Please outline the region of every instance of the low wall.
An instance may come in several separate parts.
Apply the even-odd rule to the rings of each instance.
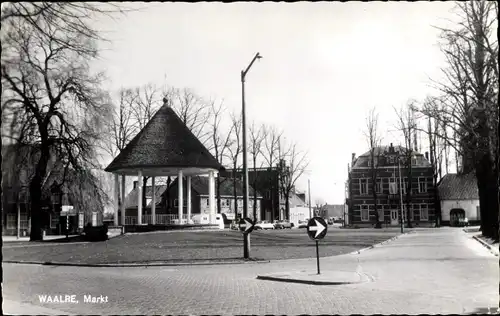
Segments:
[[[185,225],[126,225],[124,228],[126,232],[146,232],[157,231],[178,230],[192,230],[215,229],[219,229],[219,224],[187,224]]]

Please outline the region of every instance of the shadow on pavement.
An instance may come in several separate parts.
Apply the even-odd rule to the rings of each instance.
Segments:
[[[478,308],[471,312],[467,313],[467,315],[475,315],[494,314],[500,314],[500,309],[497,307],[481,307],[483,308]]]

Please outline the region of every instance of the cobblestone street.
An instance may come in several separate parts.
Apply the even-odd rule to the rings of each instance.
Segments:
[[[319,286],[256,280],[257,273],[302,270],[316,271],[316,259],[302,259],[275,261],[268,263],[228,265],[133,268],[84,268],[14,264],[4,264],[4,313],[21,313],[19,303],[27,304],[35,311],[38,305],[46,309],[39,313],[110,314],[352,314],[376,314],[475,313],[498,307],[498,259],[460,229],[442,228],[437,230],[429,229],[417,229],[415,233],[404,235],[397,239],[359,254],[321,258],[322,271],[353,271],[362,272],[372,277],[372,282],[337,286]],[[79,304],[40,303],[38,295],[76,295]],[[83,303],[84,294],[109,296],[108,303]]]

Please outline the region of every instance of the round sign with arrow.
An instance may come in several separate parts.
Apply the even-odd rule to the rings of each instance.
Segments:
[[[314,240],[319,240],[324,238],[327,232],[327,227],[328,227],[324,219],[320,217],[314,217],[308,221],[307,228],[307,232],[310,238]]]
[[[242,232],[247,234],[252,232],[254,228],[254,222],[249,218],[244,218],[240,220],[239,224],[239,228]]]

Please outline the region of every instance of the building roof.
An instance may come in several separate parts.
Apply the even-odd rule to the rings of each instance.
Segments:
[[[189,129],[176,114],[172,108],[166,102],[156,113],[146,125],[108,166],[105,171],[129,175],[136,175],[138,170],[142,170],[144,175],[158,176],[177,175],[180,168],[184,169],[187,176],[189,168],[201,168],[211,170],[223,170],[222,166],[209,151]]]
[[[126,196],[125,201],[125,208],[137,208],[138,206],[138,188],[135,188]],[[163,194],[167,188],[167,185],[155,185],[155,201],[157,205],[161,202],[161,198]],[[153,186],[146,186],[145,189],[146,195],[146,199],[152,199],[153,194],[152,187]],[[152,201],[151,201],[144,207],[151,207]]]
[[[390,154],[391,147],[395,150],[393,153],[404,152],[406,151],[406,148],[398,145],[394,146],[390,145],[390,146],[379,146],[374,148],[375,156],[384,156]],[[368,151],[356,158],[352,164],[352,168],[369,167],[368,163],[370,159],[371,152]],[[420,153],[416,151],[412,151],[412,155],[416,160],[416,167],[431,167],[430,162]]]
[[[465,175],[453,174],[446,174],[441,180],[438,185],[439,196],[441,200],[475,200],[479,199],[479,197],[476,179],[474,173],[470,173]]]

